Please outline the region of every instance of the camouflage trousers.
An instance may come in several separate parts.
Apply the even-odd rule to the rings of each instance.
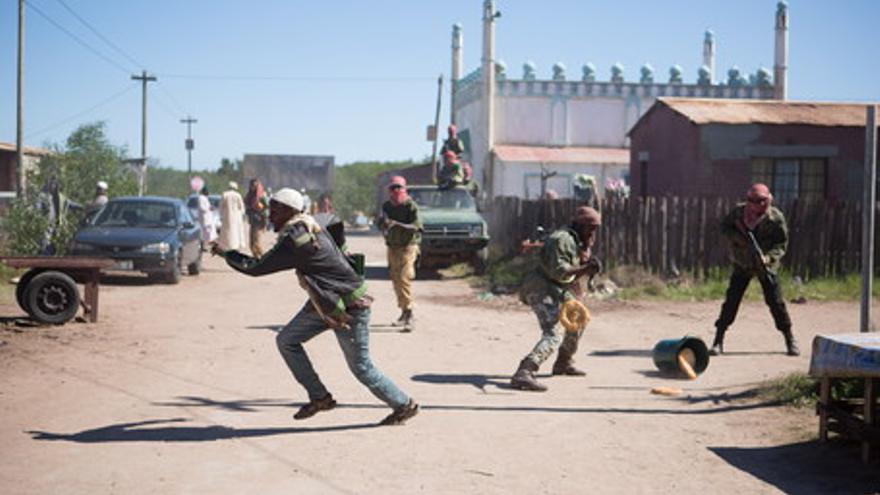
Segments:
[[[572,356],[576,353],[583,330],[576,332],[566,332],[559,323],[562,302],[550,295],[542,294],[534,294],[527,297],[527,302],[537,317],[542,333],[541,337],[530,353],[525,357],[540,366],[544,362],[558,349],[561,356]]]

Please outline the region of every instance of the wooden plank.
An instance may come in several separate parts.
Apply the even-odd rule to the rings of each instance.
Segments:
[[[821,378],[820,385],[819,412],[819,442],[826,442],[828,438],[828,412],[826,406],[828,406],[830,398],[831,378],[826,376]]]
[[[863,420],[868,430],[872,429],[875,425],[875,419],[874,410],[876,406],[876,393],[875,382],[872,377],[866,377],[864,385],[864,398],[865,400],[863,412]],[[871,458],[871,441],[868,439],[863,439],[862,444],[862,461],[866,464],[870,462]]]
[[[116,264],[115,260],[108,258],[69,256],[32,256],[30,257],[0,257],[0,261],[9,266],[15,268],[39,268],[62,269],[70,269],[109,268]]]

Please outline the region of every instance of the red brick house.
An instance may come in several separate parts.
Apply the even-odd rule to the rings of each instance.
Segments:
[[[630,131],[630,178],[632,195],[660,195],[741,197],[752,182],[765,182],[771,187],[778,202],[793,199],[857,200],[861,199],[865,148],[866,104],[851,104],[756,100],[658,98],[657,102],[639,120]]]

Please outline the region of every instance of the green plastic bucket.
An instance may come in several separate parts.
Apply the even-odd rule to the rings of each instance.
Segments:
[[[686,336],[679,339],[670,339],[662,340],[656,344],[653,350],[653,360],[658,369],[663,372],[676,373],[680,371],[678,360],[678,355],[683,349],[688,348],[692,350],[696,359],[695,364],[693,368],[695,373],[700,374],[708,367],[709,361],[709,354],[707,346],[701,339],[691,336]]]
[[[363,276],[365,273],[365,255],[361,253],[352,253],[351,256],[353,263],[353,267],[357,274]]]

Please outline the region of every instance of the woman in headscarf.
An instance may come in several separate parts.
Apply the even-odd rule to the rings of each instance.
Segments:
[[[250,233],[249,238],[251,254],[255,257],[260,257],[263,253],[260,243],[260,233],[267,226],[268,205],[268,201],[266,193],[261,181],[257,178],[253,178],[250,182],[249,189],[244,200],[245,204],[245,211],[250,227]]]

